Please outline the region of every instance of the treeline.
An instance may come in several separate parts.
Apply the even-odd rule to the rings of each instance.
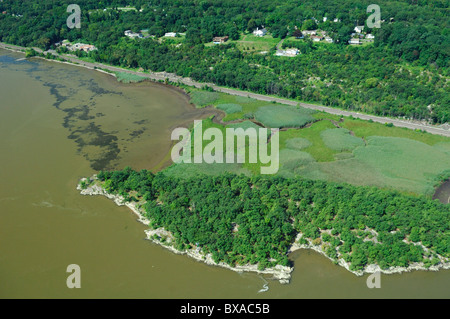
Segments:
[[[415,119],[430,119],[436,123],[444,123],[450,121],[449,96],[447,78],[435,72],[399,66],[400,60],[392,55],[386,54],[390,50],[380,47],[344,47],[329,45],[325,48],[316,44],[301,44],[300,49],[304,54],[296,58],[284,58],[268,55],[242,53],[233,44],[220,46],[206,47],[200,44],[188,49],[185,45],[178,47],[162,44],[150,39],[142,40],[137,43],[132,40],[123,39],[116,44],[90,55],[99,62],[132,67],[141,67],[159,72],[165,71],[192,78],[201,82],[211,82],[224,86],[233,87],[258,93],[275,95],[307,101],[320,103],[324,105],[385,116],[404,117]]]
[[[449,225],[450,207],[422,197],[415,197],[371,187],[356,187],[349,185],[297,179],[261,176],[247,177],[243,175],[200,176],[189,179],[169,178],[162,172],[155,175],[145,170],[137,172],[128,167],[122,171],[100,172],[97,177],[108,192],[124,196],[127,201],[146,201],[144,208],[153,228],[163,227],[172,233],[175,239],[174,246],[180,250],[197,247],[205,253],[210,253],[216,262],[223,261],[230,265],[251,263],[263,268],[278,264],[289,265],[287,254],[299,231],[303,234],[301,242],[320,246],[333,261],[341,258],[350,263],[352,270],[360,270],[369,264],[377,264],[384,268],[392,266],[407,266],[412,263],[423,261],[426,266],[439,263],[438,254],[448,259],[450,252]]]
[[[315,27],[328,31],[337,39],[348,36],[352,32],[355,25],[364,25],[368,16],[366,10],[372,0],[346,0],[342,1],[308,0],[300,2],[293,0],[262,0],[257,2],[249,0],[164,0],[154,1],[136,0],[126,1],[108,0],[100,2],[92,0],[81,0],[77,2],[82,11],[83,28],[70,30],[66,27],[67,5],[71,4],[71,0],[43,0],[38,2],[19,2],[12,0],[5,0],[0,3],[0,12],[7,12],[0,16],[1,38],[22,45],[43,45],[49,47],[52,43],[68,38],[76,39],[80,36],[98,45],[102,42],[110,43],[118,40],[126,29],[137,31],[148,28],[150,34],[161,36],[166,32],[186,32],[191,44],[210,42],[214,36],[228,35],[233,37],[244,31],[252,31],[257,27],[266,26],[275,37],[283,38],[293,33],[296,27],[303,29]],[[396,56],[403,57],[408,61],[419,60],[420,65],[435,63],[441,67],[448,66],[448,44],[449,39],[448,26],[449,2],[445,0],[428,1],[422,0],[400,0],[394,1],[380,0],[381,16],[384,21],[383,28],[370,30],[378,35],[378,44],[394,47]],[[129,6],[143,11],[125,11],[109,10]],[[333,19],[338,19],[339,23],[334,23]],[[324,23],[323,17],[328,18]]]
[[[240,0],[210,0],[110,1],[82,0],[78,2],[82,10],[82,29],[68,29],[66,25],[68,0],[60,1],[19,2],[11,0],[4,0],[0,5],[0,25],[0,41],[26,46],[37,46],[48,49],[61,40],[82,41],[97,45],[99,50],[89,54],[97,61],[128,67],[141,67],[146,70],[174,72],[182,76],[188,76],[198,81],[209,82],[265,94],[272,94],[357,111],[362,111],[378,115],[430,120],[437,124],[450,121],[448,80],[449,47],[449,1],[394,1],[380,0],[381,18],[385,21],[380,29],[367,29],[375,35],[374,45],[355,48],[346,45],[355,25],[364,25],[368,15],[366,8],[372,1],[366,0],[324,1],[264,0],[260,1]],[[301,29],[318,28],[326,31],[339,44],[319,45],[306,41],[301,43],[285,42],[293,47],[299,47],[302,55],[289,59],[276,57],[271,54],[262,55],[258,52],[241,52],[232,44],[211,47],[203,46],[214,37],[227,35],[237,40],[242,32],[249,32],[263,25],[275,36],[281,38],[292,35],[296,27]],[[166,32],[185,32],[186,36],[181,46],[156,40]],[[157,39],[133,40],[126,39],[123,32],[129,29],[136,31],[146,29]],[[115,10],[128,5],[143,12]]]

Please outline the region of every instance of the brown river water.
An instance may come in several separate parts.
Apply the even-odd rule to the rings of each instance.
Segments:
[[[106,198],[83,196],[75,189],[78,180],[103,168],[122,168],[129,165],[136,169],[157,169],[167,164],[171,130],[212,114],[210,110],[196,110],[189,104],[186,96],[177,90],[154,83],[120,84],[112,77],[93,70],[38,59],[24,60],[21,54],[0,50],[0,294],[0,298],[400,298],[450,298],[450,271],[431,272],[419,271],[398,275],[381,275],[381,289],[369,289],[366,285],[367,276],[358,277],[313,251],[301,250],[290,255],[296,266],[290,284],[283,285],[269,279],[267,291],[259,293],[266,281],[263,277],[252,273],[241,274],[217,267],[209,266],[184,256],[175,254],[146,240],[144,232],[146,227],[136,221],[136,216],[125,207],[119,207]],[[81,289],[70,289],[66,287],[67,267],[70,263],[81,266]]]

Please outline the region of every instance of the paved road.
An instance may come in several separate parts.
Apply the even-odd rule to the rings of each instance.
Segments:
[[[185,78],[172,74],[163,72],[155,73],[148,73],[138,72],[108,65],[100,63],[91,63],[83,61],[74,56],[62,56],[51,50],[46,51],[56,56],[61,57],[70,62],[78,64],[92,69],[99,68],[111,71],[123,72],[140,76],[158,81],[159,80],[165,81],[167,79],[173,82],[179,82],[189,86],[193,86],[199,88],[206,85],[212,88],[216,91],[238,96],[246,97],[269,102],[276,102],[294,106],[299,105],[306,108],[341,116],[350,116],[365,120],[371,120],[380,123],[391,123],[398,127],[403,127],[414,130],[417,129],[426,131],[430,133],[450,137],[450,130],[446,130],[435,126],[391,118],[364,114],[328,107],[311,104],[269,96],[233,89],[221,87],[211,83],[199,83],[189,78]],[[25,48],[17,46],[0,43],[0,48],[18,50],[24,50]],[[39,48],[34,48],[38,53],[43,52]]]

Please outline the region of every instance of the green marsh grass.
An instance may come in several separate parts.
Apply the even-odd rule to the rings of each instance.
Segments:
[[[346,151],[351,151],[360,146],[366,145],[362,139],[351,135],[349,130],[342,128],[335,128],[333,129],[329,129],[321,132],[321,136],[326,146],[333,150],[341,152]]]
[[[221,110],[228,114],[230,114],[242,112],[243,107],[241,105],[233,103],[227,103],[225,104],[220,104],[216,106],[216,108]]]
[[[199,108],[207,106],[213,104],[219,97],[219,93],[200,90],[196,91],[191,92],[191,101],[195,106]]]
[[[124,83],[137,83],[146,80],[146,78],[141,76],[136,75],[124,72],[114,72],[118,81]]]
[[[291,106],[265,105],[267,106],[260,107],[255,113],[255,119],[260,122],[267,127],[276,128],[287,128],[292,127],[299,128],[311,122],[315,121],[311,114],[315,112],[308,109],[302,108],[298,108]]]

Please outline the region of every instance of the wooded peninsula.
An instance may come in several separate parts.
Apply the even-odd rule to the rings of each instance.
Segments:
[[[216,176],[203,175],[186,179],[168,177],[162,172],[154,174],[146,170],[135,171],[128,167],[121,171],[101,171],[98,175],[80,182],[79,189],[84,190],[94,187],[100,187],[108,194],[120,196],[124,202],[134,203],[143,211],[151,229],[165,229],[167,236],[154,235],[152,239],[168,244],[180,252],[197,248],[204,256],[209,255],[215,263],[223,262],[230,266],[255,265],[261,270],[279,265],[288,267],[293,265],[287,256],[294,246],[319,250],[336,263],[344,266],[356,274],[361,274],[369,269],[378,269],[388,273],[400,268],[404,270],[448,268],[450,207],[421,196],[413,196],[372,187],[357,187],[346,184],[332,183],[295,178],[289,179],[280,177],[235,175],[227,173]]]

